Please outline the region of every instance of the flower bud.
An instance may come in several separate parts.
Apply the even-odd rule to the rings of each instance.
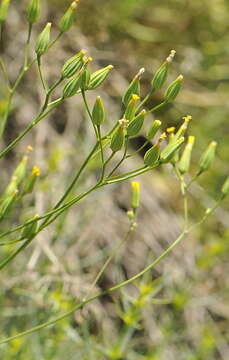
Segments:
[[[155,74],[151,82],[152,88],[154,90],[158,90],[162,87],[166,80],[169,66],[173,59],[175,55],[175,50],[172,50],[170,54],[166,60],[159,68]]]
[[[149,139],[153,139],[156,134],[158,131],[161,125],[162,124],[160,120],[157,120],[153,121],[153,122],[148,132],[147,137]]]
[[[143,125],[146,112],[147,111],[143,110],[127,125],[127,135],[130,136],[136,136],[140,131]]]
[[[131,207],[135,210],[139,207],[140,201],[140,183],[136,181],[132,182],[131,183],[132,192],[131,203]]]
[[[90,81],[91,76],[91,72],[89,67],[87,67],[87,68],[84,72],[81,77],[81,86],[80,86],[82,90],[86,91],[88,88]]]
[[[108,65],[108,66],[97,71],[92,74],[90,80],[88,87],[88,90],[93,90],[97,88],[104,82],[110,71],[111,69],[112,71],[113,67],[112,65]]]
[[[111,149],[114,153],[121,150],[124,142],[125,135],[124,131],[124,127],[122,126],[118,126],[120,127],[116,130],[111,139],[110,149],[111,147]]]
[[[126,107],[131,99],[132,94],[135,94],[140,95],[140,81],[139,81],[142,74],[143,74],[145,70],[143,67],[134,78],[129,85],[124,94],[122,98],[122,102]]]
[[[27,20],[31,25],[38,21],[40,14],[40,0],[30,0],[30,2],[27,9]]]
[[[61,19],[59,23],[59,29],[61,33],[67,32],[72,26],[74,22],[75,18],[75,11],[77,7],[77,5],[76,1],[73,1],[72,3]]]
[[[45,27],[44,29],[39,36],[37,40],[35,50],[38,57],[42,56],[45,53],[49,46],[50,37],[50,33],[52,24],[49,21]]]
[[[105,116],[105,111],[104,106],[102,100],[100,96],[98,96],[94,105],[92,113],[92,119],[94,124],[98,126],[99,126],[104,122]]]
[[[14,189],[16,190],[13,192],[7,197],[2,201],[0,208],[0,221],[6,217],[14,207],[16,202],[18,193],[18,189]]]
[[[1,1],[0,10],[0,24],[4,22],[6,20],[8,13],[10,2],[10,0],[3,0]]]
[[[223,195],[224,198],[227,194],[228,196],[229,190],[229,176],[228,176],[223,185],[221,189],[221,191]]]
[[[217,143],[214,141],[212,141],[208,146],[204,153],[202,155],[200,159],[199,164],[200,169],[199,170],[199,174],[201,174],[203,172],[208,170],[212,164],[214,160],[215,156],[216,149]]]
[[[160,156],[161,163],[166,163],[170,161],[172,161],[171,160],[184,141],[184,137],[182,137],[180,138],[174,142],[173,142],[165,147],[161,153],[161,158]]]
[[[82,72],[80,75],[79,73],[77,74],[65,84],[63,91],[63,98],[66,98],[74,96],[80,88],[81,84],[81,82]]]
[[[22,159],[17,167],[14,172],[13,175],[17,180],[17,184],[19,185],[23,179],[24,179],[26,175],[26,170],[28,161],[28,157],[26,154]]]
[[[160,155],[160,144],[158,143],[153,146],[145,153],[144,160],[145,165],[149,166],[153,166],[158,160]]]
[[[84,65],[83,58],[85,56],[86,52],[85,50],[82,50],[74,56],[72,57],[68,60],[66,62],[62,68],[62,76],[65,78],[69,78],[75,75],[83,66]]]
[[[167,89],[165,93],[165,100],[166,102],[170,102],[174,101],[178,94],[181,88],[182,83],[183,79],[183,76],[181,75],[179,75],[177,79],[172,82]]]
[[[30,239],[35,235],[38,225],[38,223],[36,219],[40,216],[36,215],[34,217],[28,220],[28,221],[33,221],[26,226],[22,229],[22,232],[20,237],[21,241],[23,239]]]
[[[180,127],[176,133],[173,138],[173,141],[175,141],[179,139],[181,137],[183,137],[187,130],[190,120],[192,120],[192,116],[190,115],[186,115],[188,116],[183,117],[184,121],[182,125]]]
[[[132,120],[135,115],[137,108],[136,109],[136,104],[139,99],[139,96],[136,94],[132,94],[131,96],[131,100],[129,102],[124,115],[124,118],[130,121]]]
[[[179,169],[181,173],[182,174],[187,173],[189,170],[191,158],[191,155],[193,147],[195,141],[195,137],[193,136],[189,136],[188,139],[187,145],[186,145],[181,157],[179,164]]]
[[[27,179],[24,185],[24,187],[22,191],[23,196],[24,195],[28,194],[32,192],[38,177],[40,176],[40,169],[36,166],[34,166],[31,173]]]

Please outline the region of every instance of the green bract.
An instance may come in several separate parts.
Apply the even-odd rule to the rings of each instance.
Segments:
[[[45,27],[41,34],[39,36],[37,40],[35,50],[38,57],[42,56],[45,53],[49,46],[50,37],[50,33],[52,24],[49,21]]]

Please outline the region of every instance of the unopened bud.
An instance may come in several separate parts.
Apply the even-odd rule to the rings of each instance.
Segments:
[[[160,120],[157,120],[153,121],[153,122],[148,132],[147,137],[149,139],[153,139],[156,134],[158,131],[161,125],[162,124]]]
[[[212,141],[208,146],[204,153],[202,155],[199,162],[199,168],[200,166],[199,174],[201,174],[203,172],[208,170],[212,164],[214,160],[215,156],[216,149],[217,143],[214,141]]]
[[[181,173],[182,174],[187,173],[189,170],[191,158],[191,155],[195,140],[195,137],[193,136],[189,136],[188,139],[187,145],[186,145],[182,154],[181,157],[179,164],[179,169]]]
[[[82,67],[84,65],[83,58],[85,56],[86,52],[85,50],[82,50],[74,56],[67,60],[62,69],[62,76],[65,78],[69,78],[75,75]]]
[[[172,82],[167,89],[165,93],[165,100],[166,102],[170,102],[174,101],[178,94],[181,88],[181,87],[183,80],[183,76],[181,75],[179,75],[177,79]]]
[[[52,24],[49,21],[45,27],[44,29],[39,36],[37,40],[35,50],[38,57],[42,56],[45,53],[49,46],[50,37],[50,33]]]
[[[121,150],[123,145],[125,136],[124,129],[122,126],[118,126],[120,127],[116,130],[111,139],[110,149],[111,147],[111,149],[114,153]]]
[[[141,77],[145,70],[143,67],[139,72],[134,78],[129,85],[124,94],[122,98],[122,102],[126,107],[131,99],[132,94],[135,94],[140,95],[140,81],[139,81]]]
[[[31,0],[28,6],[27,11],[27,21],[30,23],[28,24],[33,24],[38,21],[40,14],[40,0]]]
[[[74,0],[66,12],[61,19],[59,23],[59,29],[61,33],[67,32],[72,26],[74,22],[75,18],[75,11],[77,7],[77,4]]]
[[[109,73],[113,68],[113,66],[112,65],[108,65],[108,66],[97,71],[93,73],[92,73],[88,87],[88,90],[93,90],[97,88],[104,82],[107,77]]]
[[[81,78],[82,74],[77,74],[65,84],[63,91],[63,98],[66,98],[71,97],[75,95],[79,89],[81,85]]]
[[[32,193],[33,190],[38,177],[40,176],[40,169],[36,166],[34,166],[31,173],[27,179],[24,185],[24,187],[22,191],[22,194],[25,195],[31,193]]]
[[[37,228],[38,225],[37,218],[40,216],[36,215],[27,222],[32,221],[32,222],[25,226],[22,231],[21,236],[20,235],[21,240],[24,239],[30,239],[35,235]]]
[[[95,103],[93,108],[92,115],[93,123],[98,126],[99,126],[104,122],[105,116],[105,111],[104,106],[102,100],[100,96],[98,96]]]
[[[170,161],[172,161],[171,160],[184,141],[184,137],[182,137],[177,140],[177,141],[170,143],[162,150],[160,158],[161,162],[162,163],[166,163]]]
[[[130,121],[133,120],[134,117],[137,109],[136,105],[139,99],[139,96],[137,94],[133,94],[132,93],[131,98],[127,106],[124,116],[126,119]]]
[[[140,201],[140,183],[136,181],[132,182],[131,183],[132,192],[131,203],[131,207],[135,210],[139,207]]]
[[[162,87],[166,80],[169,66],[173,59],[175,55],[175,50],[172,50],[170,54],[165,61],[159,68],[155,74],[151,82],[152,88],[154,90],[158,90]]]
[[[143,110],[127,125],[127,135],[130,136],[136,136],[140,131],[143,125],[146,112],[147,111]]]
[[[159,142],[153,146],[145,153],[144,160],[145,165],[149,166],[153,166],[159,159],[160,153],[160,142]]]

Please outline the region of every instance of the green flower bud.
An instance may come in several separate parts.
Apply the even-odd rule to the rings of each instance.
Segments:
[[[151,82],[152,88],[152,90],[158,90],[162,87],[166,80],[169,66],[173,59],[175,55],[175,50],[172,50],[170,54],[166,60],[159,68],[155,74]]]
[[[221,189],[221,191],[224,197],[227,195],[228,195],[229,191],[229,176],[228,176],[225,181]]]
[[[160,155],[160,144],[159,142],[153,146],[145,153],[144,160],[145,165],[149,166],[153,166],[158,160]]]
[[[27,11],[27,20],[31,25],[38,21],[40,14],[40,0],[31,0],[28,6]]]
[[[132,94],[131,96],[131,100],[129,102],[124,115],[124,118],[130,121],[134,118],[137,108],[136,109],[136,104],[139,99],[139,96],[136,94]]]
[[[203,172],[208,170],[212,164],[214,160],[215,156],[216,149],[217,143],[214,141],[212,141],[208,146],[204,153],[202,155],[200,159],[199,164],[200,169],[199,170],[199,174],[201,174]]]
[[[32,220],[30,221],[34,220],[34,221],[30,223],[22,229],[22,232],[20,237],[21,241],[23,239],[31,239],[35,234],[38,226],[38,222],[35,220],[40,216],[36,215],[34,217],[28,220],[28,221]]]
[[[179,169],[181,173],[182,174],[187,173],[189,170],[191,158],[191,155],[195,140],[195,137],[193,136],[189,136],[188,139],[187,145],[186,145],[181,157],[179,164]]]
[[[77,7],[77,5],[76,1],[73,1],[72,3],[61,19],[59,23],[59,29],[61,33],[67,32],[72,26],[74,22],[75,18],[75,11]]]
[[[65,78],[69,78],[73,76],[82,68],[84,64],[83,57],[85,56],[86,52],[85,50],[82,50],[74,56],[72,57],[68,60],[66,62],[62,68],[62,76]]]
[[[113,152],[116,152],[121,150],[124,142],[125,137],[124,128],[124,127],[120,125],[118,129],[116,130],[111,139],[111,142],[110,147]]]
[[[3,0],[1,1],[0,10],[0,23],[2,23],[6,20],[8,13],[10,2],[10,0]]]
[[[28,157],[26,154],[22,159],[17,167],[14,172],[13,175],[17,180],[17,184],[19,185],[23,179],[24,179],[26,175],[26,170],[28,161]]]
[[[187,130],[189,123],[192,119],[192,116],[190,115],[188,115],[184,117],[183,116],[184,122],[180,127],[174,136],[173,139],[174,142],[180,138],[181,137],[183,137]]]
[[[82,74],[77,74],[65,84],[63,91],[63,98],[66,98],[74,96],[78,91],[80,88],[81,84],[81,80]]]
[[[136,136],[140,131],[143,125],[146,112],[147,111],[143,110],[127,125],[127,135],[130,136]]]
[[[140,201],[140,183],[136,181],[132,181],[134,182],[131,182],[132,193],[131,202],[131,207],[135,210],[139,207]]]
[[[104,122],[105,116],[105,111],[104,106],[102,100],[100,96],[98,96],[95,103],[93,108],[92,115],[93,123],[98,126],[99,126]]]
[[[45,27],[44,29],[39,36],[37,40],[35,50],[38,57],[42,56],[45,53],[49,46],[50,37],[50,33],[52,24],[49,21]]]
[[[89,67],[87,67],[87,68],[82,75],[81,80],[81,89],[85,91],[87,90],[89,85],[91,76],[91,72]]]
[[[11,193],[8,197],[4,199],[0,207],[0,221],[4,219],[8,214],[9,216],[10,211],[14,208],[17,198],[18,193],[18,189],[15,190],[15,191]]]
[[[144,72],[145,71],[143,67],[139,72],[134,78],[129,85],[124,94],[122,98],[122,102],[126,107],[131,99],[132,94],[135,94],[140,95],[140,81],[139,81],[141,76]]]
[[[184,141],[184,137],[182,137],[177,140],[176,141],[169,144],[162,150],[160,158],[161,163],[166,163],[170,161],[171,161],[174,155],[180,147]]]
[[[40,169],[38,167],[34,166],[31,173],[27,179],[24,185],[24,187],[22,191],[23,196],[24,195],[28,194],[32,192],[38,177],[40,176]]]
[[[167,89],[165,93],[165,100],[166,102],[170,102],[174,101],[178,94],[181,88],[182,83],[183,79],[183,76],[181,75],[179,75],[177,79],[172,82]]]
[[[93,90],[97,88],[104,82],[110,71],[111,69],[112,71],[113,67],[112,65],[108,65],[108,66],[97,71],[92,74],[90,80],[88,87],[88,90]]]
[[[153,139],[156,134],[158,131],[161,125],[162,124],[160,120],[157,120],[153,121],[153,122],[148,132],[147,137],[149,139]]]

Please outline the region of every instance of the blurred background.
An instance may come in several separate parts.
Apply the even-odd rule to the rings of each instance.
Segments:
[[[168,83],[180,74],[184,75],[184,86],[176,101],[154,115],[163,122],[163,128],[181,125],[183,116],[191,114],[193,119],[188,133],[197,137],[192,163],[197,162],[202,152],[212,139],[218,142],[217,158],[210,172],[203,175],[191,189],[190,212],[192,221],[199,220],[206,208],[212,205],[228,172],[229,154],[229,129],[228,116],[229,68],[228,64],[229,46],[229,2],[225,0],[204,0],[200,1],[178,0],[169,1],[149,0],[81,0],[75,25],[42,61],[49,84],[55,81],[65,60],[84,47],[93,58],[92,69],[96,69],[111,63],[115,68],[102,88],[89,94],[90,105],[99,94],[104,100],[108,116],[106,126],[110,127],[121,115],[121,97],[131,79],[143,66],[146,70],[142,82],[142,94],[146,94],[153,74],[173,48],[178,52],[169,74]],[[145,278],[129,287],[91,303],[82,311],[64,320],[55,326],[0,347],[1,359],[68,360],[74,359],[171,360],[208,360],[229,358],[229,305],[228,257],[229,243],[229,202],[225,202],[204,225],[194,231],[166,260],[162,262]],[[130,182],[99,190],[62,216],[50,227],[39,235],[30,247],[1,273],[1,337],[13,335],[68,310],[86,295],[95,276],[112,250],[128,229],[128,220],[126,215],[130,202]],[[25,152],[27,144],[35,148],[30,157],[30,166],[38,165],[42,173],[35,194],[24,201],[23,206],[2,224],[2,231],[19,224],[33,214],[46,212],[59,198],[95,141],[92,129],[80,97],[75,97],[68,100],[47,119],[42,122],[1,161],[1,192],[6,185],[14,168]],[[137,273],[176,238],[182,227],[182,203],[178,183],[168,166],[137,179],[141,181],[142,195],[136,231],[107,270],[94,291],[104,290],[116,283]],[[23,81],[14,100],[2,145],[8,144],[26,125],[38,110],[44,95],[34,66]],[[7,65],[11,80],[14,81],[22,63],[23,49],[27,30],[25,18],[26,1],[12,1],[9,15],[4,28],[1,52]],[[34,28],[32,43],[47,21],[53,22],[53,37],[57,31],[57,24],[70,1],[51,0],[42,2],[42,19]],[[134,310],[132,298],[137,299],[143,284],[147,284],[158,299],[168,300],[166,305],[149,299],[138,311],[131,327],[123,315]],[[94,159],[75,190],[76,194],[93,184],[99,173],[98,159]],[[142,164],[142,153],[121,166],[124,172]],[[6,104],[5,85],[1,78],[0,89],[0,117],[4,112]],[[158,93],[146,104],[149,108],[163,99],[163,93]],[[3,247],[0,251],[2,259],[13,249]],[[143,138],[139,137],[132,145],[133,149],[142,144]],[[120,344],[124,351],[119,354]]]

